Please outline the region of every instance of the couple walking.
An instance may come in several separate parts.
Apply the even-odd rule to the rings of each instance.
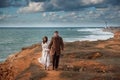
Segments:
[[[56,32],[55,30],[54,35],[51,40],[49,44],[48,42],[48,38],[46,37],[47,36],[43,37],[42,48],[42,57],[38,58],[38,61],[45,66],[45,69],[49,70],[50,62],[50,54],[51,56],[52,61],[53,71],[54,69],[57,70],[58,69],[60,56],[61,52],[61,50],[64,50],[64,46],[63,39],[59,36],[59,32],[57,30]]]

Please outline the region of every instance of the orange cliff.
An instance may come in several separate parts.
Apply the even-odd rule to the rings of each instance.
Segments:
[[[116,31],[114,34],[114,39],[116,39],[120,40],[120,31]]]
[[[119,40],[120,40],[120,27],[107,27],[109,28],[104,28],[103,31],[110,32],[114,33],[114,39]]]
[[[38,66],[40,70],[41,66],[42,67],[39,63],[38,65],[37,57],[38,59],[41,55],[41,49],[40,44],[36,44],[31,46],[30,47],[22,48],[23,49],[19,52],[15,54],[11,55],[7,58],[5,62],[1,63],[0,64],[0,80],[15,80],[20,73],[26,69],[31,65],[33,64]],[[30,76],[29,72],[27,75],[26,73],[26,76]],[[23,80],[25,80],[24,78]]]

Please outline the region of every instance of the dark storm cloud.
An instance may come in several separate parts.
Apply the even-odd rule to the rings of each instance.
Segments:
[[[16,6],[27,6],[29,4],[29,0],[0,0],[0,8],[3,7]]]
[[[105,0],[105,4],[106,3],[113,6],[120,6],[120,0]]]
[[[0,7],[6,7],[10,6],[10,0],[0,0]]]
[[[82,0],[50,0],[50,1],[45,3],[44,8],[47,10],[78,10],[82,8],[89,7],[90,7],[90,4],[87,4],[87,5],[82,2]],[[92,4],[92,6],[93,6],[93,5]]]
[[[44,2],[49,0],[32,0],[30,1],[39,2]]]
[[[51,10],[49,9],[54,10],[52,9],[57,10],[79,10],[79,9],[92,7],[99,8],[105,8],[117,6],[120,6],[120,0],[51,0],[48,2],[46,2],[44,7],[48,10]]]
[[[36,2],[44,2],[49,0],[0,0],[0,7],[4,7],[15,6],[27,6],[29,3],[29,1]]]
[[[67,10],[65,11],[69,10],[67,11],[78,10],[82,10],[84,8],[94,7],[97,8],[105,8],[109,7],[120,6],[120,0],[6,0],[0,0],[0,7],[16,6],[22,6],[23,2],[24,1],[24,3],[27,3],[25,4],[24,5],[24,6],[29,4],[29,1],[36,2],[36,3],[39,2],[37,3],[42,2],[44,3],[43,7],[45,11],[52,11],[63,10]]]

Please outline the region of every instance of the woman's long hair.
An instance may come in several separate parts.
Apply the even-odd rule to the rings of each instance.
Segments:
[[[46,36],[44,36],[43,39],[43,44],[47,42],[48,41],[48,37]],[[45,39],[45,40],[44,41],[44,39]]]

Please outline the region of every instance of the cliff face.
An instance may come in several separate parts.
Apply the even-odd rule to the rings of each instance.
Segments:
[[[116,39],[120,40],[120,31],[116,31],[114,34],[114,39]]]
[[[0,64],[0,80],[81,80],[105,80],[120,80],[120,57],[120,40],[109,39],[109,40],[90,41],[83,41],[79,42],[79,41],[69,43],[65,43],[65,49],[62,53],[60,61],[59,71],[54,71],[52,70],[52,66],[50,66],[50,71],[45,71],[42,65],[37,61],[38,59],[41,55],[41,46],[40,44],[36,44],[29,47],[21,48],[23,49],[19,52],[15,54],[11,55],[7,58],[5,62],[1,63]]]
[[[20,79],[18,78],[17,77],[23,72],[21,71],[23,71],[28,68],[31,66],[29,65],[34,65],[38,66],[39,69],[41,69],[41,65],[38,63],[37,58],[41,56],[41,49],[40,44],[36,44],[29,47],[23,48],[21,48],[23,49],[19,52],[15,54],[9,56],[6,61],[0,64],[0,80],[15,80],[17,78],[18,80]],[[30,74],[27,74],[27,76],[30,76]]]
[[[9,62],[4,62],[6,63],[1,63],[0,66],[0,80],[14,80],[15,76],[16,71],[15,73],[14,69],[16,69],[12,66],[11,65]]]
[[[120,27],[107,27],[109,28],[105,28],[102,30],[106,32],[110,32],[114,33],[114,39],[116,40],[120,40]]]

